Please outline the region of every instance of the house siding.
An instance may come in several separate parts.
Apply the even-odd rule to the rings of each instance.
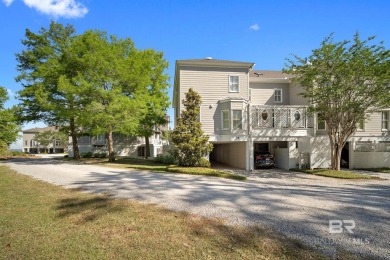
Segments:
[[[251,99],[252,104],[261,105],[289,105],[290,102],[289,97],[289,84],[287,83],[252,83],[251,81],[250,85],[251,93],[250,101]],[[282,89],[282,102],[274,102],[274,90],[277,89]]]
[[[375,112],[371,114],[370,114],[368,119],[365,120],[364,125],[364,130],[357,130],[355,134],[354,135],[355,137],[372,136],[381,136],[386,134],[386,132],[381,130],[381,112]]]
[[[179,89],[180,87],[179,100],[181,101],[185,98],[185,94],[190,88],[199,93],[202,98],[201,111],[202,123],[202,127],[206,134],[214,134],[219,131],[221,116],[220,111],[217,111],[218,101],[224,98],[242,98],[247,99],[249,98],[248,83],[248,69],[230,68],[199,67],[185,66],[180,66],[180,76]],[[229,92],[229,76],[239,76],[239,93],[233,93]],[[184,109],[182,102],[180,102],[180,112]],[[220,122],[215,122],[214,118],[218,120]]]

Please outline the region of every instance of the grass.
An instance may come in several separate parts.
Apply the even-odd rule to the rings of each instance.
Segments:
[[[201,167],[181,167],[174,165],[169,165],[161,163],[156,162],[152,160],[138,159],[129,158],[127,159],[119,159],[114,162],[109,162],[106,160],[95,160],[85,161],[88,163],[99,163],[99,165],[122,168],[130,168],[143,170],[147,170],[156,172],[160,172],[177,173],[195,175],[201,175],[208,176],[225,178],[237,180],[244,180],[248,179],[244,176],[239,175],[224,171]]]
[[[338,171],[326,169],[316,169],[312,170],[308,169],[291,169],[289,170],[305,173],[310,174],[327,177],[345,179],[380,179],[379,177],[367,175],[349,171],[341,171],[343,170]]]
[[[375,172],[386,173],[390,173],[390,168],[386,167],[381,167],[383,168],[365,168],[360,170],[363,170]]]
[[[182,212],[174,212],[154,205],[137,203],[129,200],[113,199],[108,195],[93,195],[74,190],[69,190],[21,175],[0,164],[0,243],[1,259],[170,259],[324,259],[324,256],[304,246],[298,241],[289,239],[272,231],[256,227],[247,228],[227,225],[221,220],[205,218]]]

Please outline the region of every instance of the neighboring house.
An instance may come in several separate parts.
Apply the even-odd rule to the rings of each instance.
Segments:
[[[47,131],[58,131],[58,127],[53,126],[49,126],[49,127],[38,128],[34,128],[25,130],[23,130],[22,151],[26,153],[45,153],[49,148],[49,153],[64,153],[64,147],[68,146],[67,145],[62,143],[58,140],[53,140],[53,143],[51,144],[47,147],[45,147],[41,145],[34,139],[36,134],[39,133]]]
[[[203,128],[214,148],[210,155],[210,160],[230,165],[234,167],[250,170],[254,169],[254,152],[268,151],[274,155],[277,167],[287,169],[299,167],[326,168],[330,167],[330,146],[325,124],[320,117],[308,113],[308,101],[298,94],[303,91],[300,87],[292,84],[288,76],[280,71],[252,70],[255,63],[207,59],[180,60],[176,61],[173,98],[173,106],[175,110],[175,126],[180,113],[184,108],[182,101],[185,97],[185,93],[192,87],[203,98],[200,110],[200,120]],[[384,110],[370,115],[369,119],[362,123],[360,128],[344,147],[342,155],[342,164],[351,168],[361,168],[390,166],[390,141],[389,137],[390,125],[390,110]]]
[[[114,133],[113,136],[114,146],[114,150],[117,156],[124,157],[145,157],[145,137],[127,137],[121,134]],[[78,143],[80,154],[91,152],[94,153],[105,153],[108,151],[107,146],[107,139],[105,133],[100,135],[94,136],[85,135],[78,138]],[[169,118],[167,115],[167,124],[155,128],[154,133],[149,139],[150,151],[150,157],[155,157],[160,154],[168,150],[168,140],[163,140],[162,131],[169,131]],[[70,143],[68,150],[69,156],[73,158],[73,149]]]

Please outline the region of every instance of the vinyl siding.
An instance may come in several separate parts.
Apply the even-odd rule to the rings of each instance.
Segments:
[[[377,136],[388,135],[388,131],[382,131],[381,128],[381,112],[377,112],[370,114],[369,118],[364,122],[364,130],[357,130],[354,136],[358,137],[367,136]]]
[[[289,99],[289,84],[287,83],[250,83],[251,100],[252,104],[257,105],[289,105],[290,100]],[[282,89],[282,102],[274,102],[274,89]]]
[[[299,94],[303,92],[303,89],[299,86],[295,84],[290,84],[289,91],[289,97],[290,105],[309,105],[309,104],[308,100],[304,98],[300,95]]]
[[[217,109],[219,100],[226,98],[241,98],[248,99],[248,69],[243,69],[231,68],[231,69],[207,67],[200,67],[180,66],[180,80],[179,85],[180,91],[179,100],[182,101],[185,97],[185,93],[191,88],[195,91],[199,93],[202,98],[201,111],[202,127],[206,134],[214,134],[217,129],[221,127],[221,115],[220,108]],[[239,93],[229,93],[229,76],[239,76]],[[185,108],[180,101],[180,112]]]

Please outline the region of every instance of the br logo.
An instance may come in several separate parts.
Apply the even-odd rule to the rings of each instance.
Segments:
[[[329,220],[329,233],[341,233],[343,232],[343,228],[352,234],[354,233],[353,230],[355,227],[355,221],[353,220]]]

